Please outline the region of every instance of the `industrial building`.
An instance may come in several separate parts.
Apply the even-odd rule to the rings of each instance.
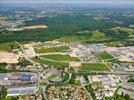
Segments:
[[[12,73],[4,73],[0,74],[0,86],[4,86],[7,87],[7,92],[8,92],[7,96],[11,96],[24,95],[31,94],[35,94],[38,89],[38,77],[37,73],[23,72],[14,72]]]

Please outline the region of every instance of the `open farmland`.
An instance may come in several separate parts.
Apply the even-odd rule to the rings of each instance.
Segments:
[[[18,49],[19,47],[19,45],[14,42],[9,42],[7,43],[0,43],[0,51],[12,52],[13,49]]]
[[[41,56],[41,57],[52,60],[59,61],[81,61],[79,59],[75,57],[71,57],[68,55],[61,55],[57,54],[53,54],[51,55],[47,55]]]
[[[104,64],[82,64],[80,68],[78,69],[80,70],[84,70],[97,71],[110,71],[110,69]]]
[[[93,31],[92,34],[91,39],[90,37],[91,40],[89,41],[102,41],[107,40],[107,36],[106,38],[105,33],[97,31]]]
[[[92,42],[97,41],[103,41],[108,40],[108,39],[105,34],[105,33],[97,31],[90,31],[86,30],[84,31],[79,31],[78,30],[77,35],[81,35],[79,36],[66,36],[59,39],[59,41],[64,42],[81,42],[88,41]]]
[[[65,36],[67,37],[62,37],[58,39],[60,42],[66,42],[64,43],[75,42],[82,42],[86,40],[86,38],[82,36]]]
[[[103,53],[99,53],[95,55],[101,60],[107,60],[110,59],[108,60],[113,59],[113,56],[106,52],[101,52]]]
[[[12,50],[12,48],[6,43],[1,43],[0,46],[0,51],[4,51],[11,52]]]
[[[40,53],[38,54],[43,53],[58,52],[62,52],[66,50],[69,50],[69,47],[67,46],[62,46],[60,47],[48,48],[36,48],[34,49],[36,53]]]
[[[51,66],[62,67],[65,66],[63,67],[68,67],[70,65],[68,63],[60,62],[49,61],[49,60],[38,58],[33,58],[32,60],[38,63],[43,64],[50,65]]]
[[[113,27],[107,30],[107,31],[109,34],[109,36],[107,37],[112,38],[125,39],[130,38],[130,39],[134,38],[134,29],[130,28],[122,27]]]

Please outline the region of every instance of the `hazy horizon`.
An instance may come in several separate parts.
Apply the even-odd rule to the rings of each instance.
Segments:
[[[134,1],[132,0],[108,0],[110,1],[106,0],[69,0],[71,1],[67,0],[37,0],[39,1],[35,0],[0,0],[0,3],[4,3],[15,4],[33,4],[48,3],[71,3],[76,4],[74,3],[84,4],[88,4],[86,3],[93,4],[106,4],[111,5],[109,4],[116,5],[134,5]]]

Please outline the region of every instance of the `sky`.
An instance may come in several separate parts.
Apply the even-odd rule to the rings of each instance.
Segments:
[[[86,3],[101,4],[115,4],[126,5],[130,5],[128,4],[133,5],[134,5],[134,0],[0,0],[0,3],[18,3],[22,4],[27,3]]]

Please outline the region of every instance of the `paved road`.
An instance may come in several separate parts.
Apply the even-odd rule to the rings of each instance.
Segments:
[[[47,85],[43,87],[41,87],[44,99],[47,100],[48,100],[46,93],[45,93]]]
[[[22,51],[23,53],[24,51],[23,46],[18,42],[16,40],[15,43],[19,45]]]
[[[37,56],[48,55],[57,55],[55,54],[59,55],[57,54],[61,55],[65,55],[65,53],[61,52],[52,52],[50,53],[46,53],[36,54]]]
[[[103,60],[102,59],[102,63],[104,63],[110,70],[111,71],[112,70],[110,66]]]
[[[26,57],[26,55],[24,53],[24,48],[23,47],[19,42],[15,41],[21,48],[24,58],[29,61],[33,64],[36,65],[37,64],[41,64],[36,62],[35,62],[32,60]]]

